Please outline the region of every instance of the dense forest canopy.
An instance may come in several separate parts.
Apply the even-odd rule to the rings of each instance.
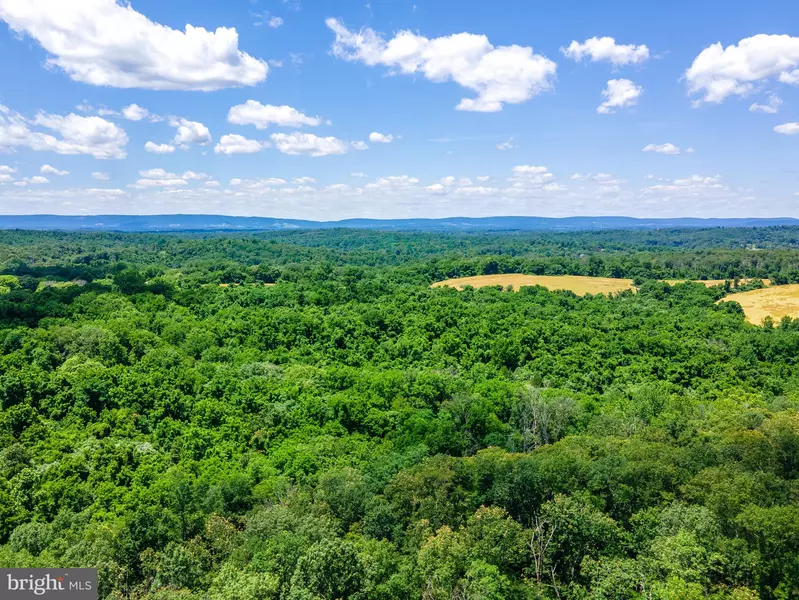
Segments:
[[[335,230],[237,234],[87,234],[0,231],[0,567],[97,567],[102,598],[156,600],[509,599],[628,600],[782,600],[799,596],[799,321],[750,325],[736,302],[716,303],[726,290],[695,283],[668,285],[658,279],[768,278],[777,283],[799,282],[799,228],[725,230],[435,234]],[[506,272],[635,278],[639,291],[582,297],[532,286],[512,295],[497,289],[430,289],[430,283],[451,277]]]

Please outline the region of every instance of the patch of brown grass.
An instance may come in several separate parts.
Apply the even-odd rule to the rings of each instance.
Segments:
[[[707,287],[713,287],[719,285],[723,285],[727,280],[723,279],[703,280],[684,280],[670,279],[664,281],[672,285],[680,283],[684,283],[690,281],[703,284]],[[755,279],[740,279],[740,284],[744,285],[754,280]],[[761,279],[766,286],[770,285],[770,279]],[[733,280],[728,280],[732,283]]]
[[[741,292],[723,298],[718,302],[733,301],[738,302],[743,309],[748,321],[755,324],[761,324],[764,318],[768,316],[777,321],[786,316],[799,318],[799,284],[788,284]]]
[[[476,288],[491,286],[512,287],[515,292],[524,286],[534,286],[539,285],[551,290],[569,290],[578,295],[605,293],[605,294],[614,293],[625,290],[634,290],[632,279],[623,279],[562,275],[564,276],[544,276],[517,274],[498,274],[459,278],[451,279],[435,283],[430,287],[453,287],[461,291],[468,286]]]

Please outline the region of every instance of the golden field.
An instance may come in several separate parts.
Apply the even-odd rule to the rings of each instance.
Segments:
[[[451,287],[461,290],[468,286],[476,288],[491,286],[501,286],[505,288],[512,286],[513,290],[518,291],[520,287],[540,285],[550,290],[569,290],[578,295],[619,292],[625,290],[634,290],[633,281],[629,279],[623,279],[579,276],[543,276],[519,274],[497,274],[450,279],[434,283],[431,287]]]
[[[718,302],[731,301],[738,302],[742,307],[748,321],[760,325],[766,316],[771,316],[776,322],[785,316],[799,318],[799,284],[788,284],[737,293],[726,297]]]
[[[692,281],[706,285],[706,287],[711,287],[719,285],[723,285],[727,280],[723,279],[701,280],[686,280],[670,279],[665,281],[671,285]],[[740,284],[743,285],[753,281],[753,279],[740,279]],[[766,286],[770,285],[770,279],[761,279]]]

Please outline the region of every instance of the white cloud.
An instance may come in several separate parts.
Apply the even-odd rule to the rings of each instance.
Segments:
[[[592,37],[581,43],[574,41],[566,48],[561,48],[561,52],[567,57],[579,62],[589,56],[593,62],[606,61],[617,67],[632,64],[639,64],[644,62],[650,57],[649,48],[645,45],[618,45],[613,37]]]
[[[141,188],[166,187],[171,187],[186,186],[188,182],[185,177],[178,175],[174,173],[168,172],[161,168],[152,168],[154,169],[143,170],[139,172],[142,179],[137,180],[135,184],[128,187]]]
[[[174,173],[167,172],[162,168],[155,168],[151,169],[138,171],[140,175],[145,178],[160,178],[164,179],[171,178],[178,178],[179,176]]]
[[[686,198],[695,200],[699,198],[729,197],[733,195],[727,186],[722,184],[720,176],[704,176],[695,174],[689,177],[671,181],[667,180],[663,183],[644,188],[640,192],[645,196],[657,195],[669,198]]]
[[[188,182],[182,178],[176,177],[177,178],[161,179],[141,179],[137,180],[135,186],[131,187],[149,188],[152,187],[169,187],[184,186],[188,184]]]
[[[642,152],[653,152],[665,154],[670,155],[679,155],[681,152],[680,148],[670,143],[665,143],[663,144],[649,144],[642,148]],[[690,149],[691,153],[694,150]]]
[[[590,174],[576,173],[572,173],[574,174],[570,175],[569,179],[573,181],[584,181],[590,177]]]
[[[512,138],[508,140],[508,141],[497,144],[496,147],[497,149],[502,151],[512,149],[516,147],[512,142]]]
[[[353,141],[349,144],[356,150],[361,151],[369,149],[369,146],[363,141]]]
[[[64,170],[60,170],[45,163],[40,169],[40,173],[61,176],[69,175],[69,171]]]
[[[136,104],[131,104],[131,105],[124,107],[121,112],[122,116],[126,119],[133,121],[139,121],[146,118],[151,115],[148,110]]]
[[[389,134],[388,135],[377,132],[372,132],[369,136],[369,141],[375,143],[390,143],[394,140],[393,135]]]
[[[302,176],[304,177],[294,178],[291,182],[297,185],[307,185],[312,184],[317,182],[314,178],[306,176]]]
[[[277,106],[268,104],[264,105],[254,100],[248,100],[243,104],[236,105],[230,108],[228,115],[228,122],[239,125],[253,125],[259,129],[266,129],[271,124],[284,127],[318,126],[323,121],[318,117],[310,117],[290,106],[285,105]]]
[[[110,0],[4,0],[0,4],[0,19],[5,20],[13,31],[30,35],[51,55],[45,64],[60,68],[74,80],[93,85],[123,88],[140,88],[160,90],[192,90],[211,91],[229,87],[250,86],[264,81],[268,72],[268,64],[239,50],[237,29],[220,27],[213,31],[188,25],[181,31],[153,22],[130,6]]]
[[[513,168],[513,176],[509,180],[512,184],[508,191],[514,193],[524,193],[532,189],[539,189],[545,184],[550,182],[554,179],[554,175],[544,166],[520,165]]]
[[[19,181],[14,182],[14,185],[21,187],[24,187],[28,185],[40,185],[49,183],[48,179],[42,176],[35,176],[30,178],[26,177]]]
[[[608,81],[606,89],[601,93],[605,100],[597,109],[597,112],[601,114],[613,114],[617,108],[629,107],[635,105],[643,91],[642,87],[637,85],[628,79],[613,79]]]
[[[17,172],[17,169],[6,165],[0,165],[0,173],[5,174],[12,174]]]
[[[189,181],[190,180],[205,180],[209,178],[209,175],[201,172],[197,173],[190,170],[184,173],[181,177],[185,180]]]
[[[338,19],[329,18],[325,23],[336,35],[332,48],[333,55],[348,61],[360,61],[370,66],[381,65],[388,67],[391,71],[408,75],[420,72],[429,80],[438,83],[451,80],[476,93],[476,98],[463,98],[456,108],[460,110],[486,112],[500,111],[505,103],[517,104],[525,102],[552,87],[557,65],[542,55],[534,54],[532,48],[515,45],[494,47],[484,35],[462,33],[431,39],[403,30],[387,42],[371,28],[365,28],[358,32],[351,32]]]
[[[148,141],[144,147],[147,152],[158,154],[164,154],[173,153],[175,150],[175,146],[168,144],[156,144],[152,141]]]
[[[754,112],[759,112],[769,114],[776,114],[783,103],[782,99],[775,94],[771,94],[768,99],[767,104],[754,103],[749,107],[749,111]]]
[[[213,151],[217,154],[233,155],[236,154],[249,154],[259,152],[270,145],[267,141],[252,140],[236,134],[228,134],[222,136]]]
[[[759,34],[741,40],[737,43],[724,48],[721,43],[712,44],[703,50],[694,60],[692,64],[685,72],[684,77],[687,83],[689,94],[702,94],[701,102],[721,103],[730,95],[744,96],[753,91],[758,83],[774,78],[785,84],[799,84],[799,36]]]
[[[0,184],[5,184],[13,181],[14,179],[11,175],[3,173],[0,173]]]
[[[514,167],[513,170],[514,175],[535,175],[545,173],[549,172],[548,171],[547,167],[542,166],[520,165]]]
[[[271,28],[277,28],[283,25],[284,23],[283,19],[281,17],[275,16],[273,17],[272,17],[268,20],[267,25]]]
[[[229,185],[234,186],[236,186],[241,185],[242,181],[242,180],[238,178],[234,178],[229,181]]]
[[[186,150],[191,144],[204,145],[211,143],[211,137],[209,129],[202,123],[188,120],[184,118],[170,118],[170,126],[178,129],[173,141],[174,144]]]
[[[490,180],[492,178],[489,176],[479,176],[475,178],[479,182],[486,182]]]
[[[415,185],[419,183],[419,179],[417,178],[406,175],[402,175],[398,176],[389,176],[380,178],[375,184],[370,184],[380,187],[402,188]]]
[[[360,172],[353,172],[349,174],[351,177],[360,178],[365,178],[368,176],[364,173]]]
[[[773,130],[778,133],[785,135],[796,135],[799,131],[799,122],[789,122],[787,123],[781,124],[774,127]]]
[[[271,135],[270,138],[278,150],[282,153],[290,155],[305,155],[316,157],[339,154],[343,154],[347,152],[347,143],[334,137],[319,137],[314,134],[295,132],[290,134],[276,133]]]
[[[92,172],[91,175],[93,179],[101,181],[108,181],[110,178],[110,174],[106,172]]]
[[[214,180],[210,180],[205,182],[204,185],[208,187],[218,187],[221,185],[219,181]]]
[[[62,116],[39,112],[32,121],[0,104],[0,149],[12,150],[18,147],[27,147],[35,151],[50,151],[66,155],[87,154],[99,159],[123,158],[127,155],[123,147],[129,142],[125,131],[113,123],[96,116],[85,117],[72,114]],[[41,127],[59,133],[61,138],[38,131],[32,131],[31,126]]]
[[[436,183],[431,185],[430,185],[425,188],[428,192],[435,194],[446,194],[447,190],[445,186],[440,183]]]

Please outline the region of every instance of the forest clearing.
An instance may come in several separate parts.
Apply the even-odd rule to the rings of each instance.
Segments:
[[[744,311],[747,321],[757,325],[761,324],[765,318],[770,316],[773,320],[778,321],[786,316],[794,318],[799,317],[799,284],[789,284],[758,289],[739,293],[723,298],[719,302],[735,301],[739,303]]]
[[[453,287],[459,290],[469,287],[477,288],[493,286],[500,286],[518,291],[522,286],[543,286],[551,291],[562,290],[572,291],[580,297],[587,294],[612,293],[634,289],[632,279],[562,275],[555,275],[498,274],[450,279],[434,283],[431,287]]]

